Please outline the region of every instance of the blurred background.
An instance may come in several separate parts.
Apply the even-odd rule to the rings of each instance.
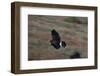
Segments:
[[[87,39],[88,31],[87,33],[88,29],[88,18],[86,17],[78,17],[62,16],[56,16],[40,15],[29,15],[28,18],[28,59],[31,60],[37,60],[54,59],[67,59],[72,58],[70,57],[76,53],[76,52],[79,53],[81,58],[87,58],[87,52],[88,52],[87,48],[87,44],[88,38]],[[64,48],[56,49],[51,45],[50,40],[52,40],[52,37],[51,32],[54,28],[59,34],[61,38],[61,41],[65,41],[67,46]]]

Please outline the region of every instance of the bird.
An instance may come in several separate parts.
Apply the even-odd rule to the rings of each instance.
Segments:
[[[52,40],[50,40],[51,45],[55,48],[58,49],[61,47],[64,47],[65,49],[66,45],[65,41],[61,41],[61,38],[58,32],[54,29],[51,31]]]

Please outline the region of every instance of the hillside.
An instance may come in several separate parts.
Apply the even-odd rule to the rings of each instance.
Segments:
[[[56,59],[69,59],[71,55],[72,56],[75,52],[78,52],[80,54],[81,58],[87,58],[87,44],[88,46],[87,41],[88,41],[87,36],[88,27],[87,24],[88,24],[87,22],[87,18],[85,17],[75,17],[59,16],[50,16],[34,15],[29,15],[28,18],[28,59],[31,60],[39,60]],[[50,40],[52,39],[51,34],[51,30],[54,29],[60,34],[61,40],[66,42],[67,45],[66,48],[55,49],[52,45],[51,47]]]

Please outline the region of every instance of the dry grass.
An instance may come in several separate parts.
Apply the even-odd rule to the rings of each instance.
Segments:
[[[70,58],[71,55],[75,52],[79,52],[82,58],[86,58],[87,56],[87,18],[85,17],[71,17],[55,16],[49,16],[29,15],[28,20],[28,59],[31,60],[38,60],[55,59],[66,59]],[[60,35],[62,40],[66,42],[67,45],[66,48],[55,49],[54,47],[50,45],[51,35],[51,30],[54,29],[58,32],[59,32]]]

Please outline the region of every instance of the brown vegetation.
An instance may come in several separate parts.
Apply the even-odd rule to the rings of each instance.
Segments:
[[[55,16],[49,16],[29,15],[28,20],[28,59],[31,60],[37,60],[54,59],[66,59],[70,58],[70,54],[71,55],[75,52],[79,52],[82,58],[86,58],[87,56],[87,18],[85,17],[71,17]],[[53,46],[52,47],[50,43],[51,37],[51,30],[54,29],[58,32],[59,32],[60,35],[62,40],[66,42],[67,45],[66,48],[55,49]]]

